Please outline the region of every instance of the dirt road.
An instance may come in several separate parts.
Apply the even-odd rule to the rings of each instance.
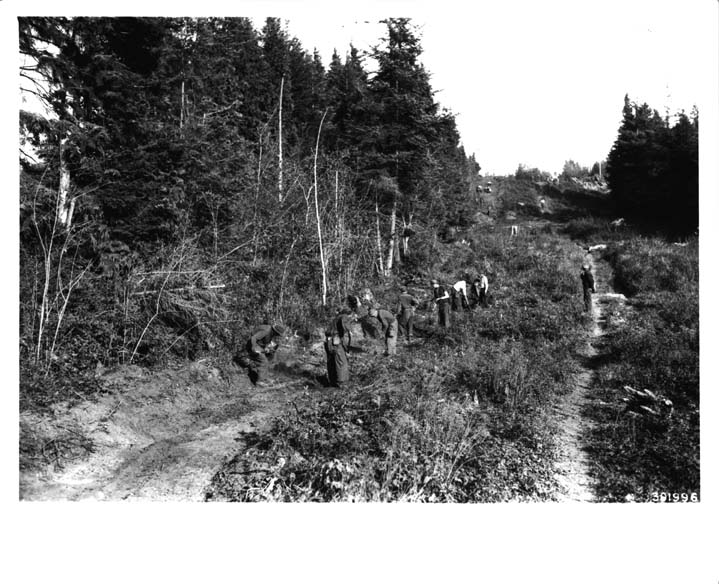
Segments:
[[[626,303],[626,299],[623,295],[614,293],[611,288],[611,268],[603,261],[595,261],[589,254],[586,260],[593,265],[598,291],[593,297],[593,324],[587,344],[581,353],[583,365],[577,376],[575,390],[566,396],[557,409],[562,431],[558,438],[559,446],[559,457],[556,477],[563,491],[557,499],[561,501],[591,502],[595,500],[593,485],[589,470],[590,466],[584,438],[590,428],[590,422],[583,414],[584,409],[591,399],[591,390],[595,377],[595,363],[600,354],[599,346],[606,329],[605,307],[608,302]]]
[[[84,402],[73,407],[59,406],[45,415],[24,413],[21,417],[21,429],[42,447],[35,463],[20,470],[20,499],[27,500],[115,500],[202,501],[210,478],[227,458],[237,453],[243,432],[261,428],[270,418],[279,414],[305,392],[319,390],[310,375],[286,377],[278,373],[272,386],[260,389],[251,385],[241,370],[224,373],[206,363],[198,362],[176,369],[152,373],[133,367],[123,367],[107,375],[101,380],[108,391],[95,402]],[[75,452],[66,451],[67,444],[75,444]],[[293,362],[284,362],[284,367],[293,367]]]

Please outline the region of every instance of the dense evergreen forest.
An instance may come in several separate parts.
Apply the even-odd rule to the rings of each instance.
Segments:
[[[617,138],[609,154],[607,168],[609,184],[617,211],[638,222],[655,226],[665,233],[687,235],[697,231],[699,218],[698,142],[699,128],[698,111],[695,106],[689,117],[684,111],[671,118],[668,113],[664,118],[646,103],[638,104],[631,101],[629,96],[625,96],[622,119]]]
[[[48,107],[50,116],[21,111],[20,237],[21,241],[21,361],[35,371],[77,372],[97,364],[152,363],[171,356],[194,357],[206,350],[233,350],[249,325],[267,319],[287,322],[300,332],[359,285],[421,266],[438,234],[469,221],[468,210],[480,166],[461,147],[454,117],[435,102],[429,74],[422,65],[420,37],[407,18],[386,20],[386,38],[368,55],[349,47],[334,54],[328,66],[289,35],[278,18],[268,18],[259,32],[247,18],[20,18],[23,89]]]

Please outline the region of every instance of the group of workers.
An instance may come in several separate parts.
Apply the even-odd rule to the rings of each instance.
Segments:
[[[451,286],[440,284],[438,280],[432,280],[433,297],[438,309],[438,324],[442,327],[449,326],[450,307],[452,311],[471,310],[478,306],[487,307],[489,286],[488,280],[485,274],[481,273],[478,277],[473,280],[468,291],[467,286],[468,277],[458,281]]]
[[[365,335],[379,336],[384,339],[386,356],[396,355],[398,334],[403,335],[409,344],[412,339],[415,316],[419,301],[406,286],[401,286],[396,314],[377,305],[370,290],[365,291],[361,298],[352,295],[347,298],[349,308],[338,309],[325,331],[324,348],[327,360],[327,378],[329,386],[340,387],[349,380],[349,360],[347,355],[352,343],[351,324],[359,320]],[[447,328],[450,323],[450,311],[472,310],[478,306],[487,307],[489,286],[487,276],[482,273],[470,283],[469,292],[467,286],[468,276],[450,286],[442,284],[436,279],[431,280],[434,303],[437,307],[438,325]],[[256,386],[263,387],[269,365],[268,355],[274,354],[281,338],[287,333],[286,326],[279,324],[263,324],[254,331],[247,343],[247,363],[250,379]],[[583,264],[580,274],[585,311],[592,314],[592,293],[596,292],[596,285],[590,264]],[[361,304],[364,299],[369,308]]]
[[[349,379],[349,360],[347,355],[352,343],[351,327],[353,322],[360,321],[364,335],[383,338],[385,347],[384,355],[392,357],[397,354],[397,338],[401,334],[409,345],[412,340],[416,310],[420,303],[417,297],[411,294],[407,286],[401,286],[396,313],[380,307],[368,289],[361,297],[348,296],[347,301],[349,308],[339,308],[325,330],[324,350],[327,358],[327,378],[330,386],[339,387]],[[488,280],[484,274],[480,274],[467,290],[467,279],[460,280],[451,286],[440,285],[437,280],[432,280],[433,302],[437,307],[439,327],[448,327],[450,310],[471,310],[476,306],[487,307]],[[263,387],[269,365],[268,357],[274,354],[281,338],[286,332],[286,327],[280,324],[263,324],[254,331],[246,345],[248,355],[246,359],[250,379],[256,386]],[[363,300],[368,306],[363,306]]]
[[[325,331],[324,348],[327,360],[327,378],[329,386],[340,387],[349,380],[349,361],[347,353],[352,345],[352,323],[360,321],[364,334],[384,338],[386,356],[397,355],[397,335],[402,334],[409,344],[412,339],[416,310],[420,304],[418,299],[410,293],[407,286],[401,286],[396,313],[378,306],[370,290],[366,290],[361,297],[347,296],[348,307],[338,309]],[[434,278],[431,282],[433,296],[432,301],[437,306],[438,326],[447,328],[450,323],[450,311],[473,310],[478,306],[487,308],[489,284],[486,275],[482,273],[467,287],[468,276],[450,286],[442,284]],[[279,324],[263,324],[254,331],[246,345],[248,356],[246,361],[251,381],[257,386],[266,386],[265,379],[269,365],[268,357],[275,353],[280,340],[287,332],[286,326]],[[583,264],[580,274],[585,311],[592,314],[592,293],[597,291],[591,264]]]

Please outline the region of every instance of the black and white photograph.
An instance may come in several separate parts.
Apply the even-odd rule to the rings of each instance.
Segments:
[[[669,512],[697,521],[715,483],[703,438],[715,383],[700,381],[700,238],[706,275],[716,184],[718,2],[518,2],[350,4],[280,2],[165,6],[134,3],[120,8],[32,3],[2,7],[10,63],[4,76],[14,125],[7,128],[8,270],[18,275],[7,295],[19,328],[11,321],[7,352],[18,379],[11,403],[15,505],[22,509],[91,507],[90,514],[186,503],[194,515],[225,508],[233,517],[307,509],[383,513],[421,514],[428,507],[472,513],[532,512],[641,514],[649,526]],[[702,284],[702,334],[712,331],[711,283]],[[673,564],[650,572],[676,581],[688,572]],[[713,367],[711,349],[702,341],[702,380]]]

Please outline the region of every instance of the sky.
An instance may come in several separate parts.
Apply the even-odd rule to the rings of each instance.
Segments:
[[[485,174],[513,174],[519,163],[558,173],[569,158],[587,167],[606,157],[617,135],[625,94],[666,114],[701,106],[706,84],[711,79],[696,66],[706,66],[707,38],[716,22],[716,11],[712,2],[573,2],[545,0],[541,2],[510,1],[485,3],[398,3],[408,10],[381,14],[353,13],[329,13],[318,19],[316,13],[306,11],[287,15],[287,29],[309,50],[316,46],[327,65],[335,47],[342,56],[351,42],[361,50],[379,43],[385,29],[377,20],[390,15],[411,15],[421,35],[423,51],[421,59],[431,78],[437,101],[455,114],[464,147],[469,154],[474,153]]]

